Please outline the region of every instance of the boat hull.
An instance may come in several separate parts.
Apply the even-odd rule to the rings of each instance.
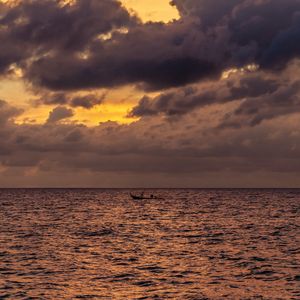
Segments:
[[[134,195],[130,193],[131,198],[134,200],[152,200],[157,199],[155,200],[162,199],[164,198],[156,197],[157,196],[150,197],[146,197]]]

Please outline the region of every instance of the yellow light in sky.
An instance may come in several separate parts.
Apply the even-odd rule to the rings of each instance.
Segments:
[[[103,103],[92,108],[93,109],[76,108],[72,108],[75,112],[74,116],[67,121],[83,123],[88,126],[98,125],[99,122],[114,121],[124,124],[131,123],[137,119],[131,118],[127,118],[128,113],[138,102],[144,95],[143,91],[136,90],[133,86],[124,86],[107,91],[107,95]],[[38,95],[34,96],[22,86],[22,82],[9,82],[8,80],[4,86],[8,88],[1,91],[1,80],[0,82],[0,98],[8,100],[11,104],[24,108],[24,113],[16,118],[15,121],[17,124],[30,123],[43,124],[48,119],[49,113],[56,105],[49,106],[45,105],[37,106],[33,106],[29,101],[39,97]],[[100,95],[105,91],[100,89],[98,95]],[[150,93],[151,97],[157,95],[157,93]],[[12,89],[16,85],[17,89]],[[15,90],[15,94],[11,91]],[[23,94],[19,92],[23,90]]]
[[[258,70],[259,68],[259,66],[255,64],[250,64],[240,68],[235,68],[229,69],[224,71],[221,78],[224,79],[228,79],[231,75],[239,72],[241,73],[250,72],[254,72]]]
[[[22,0],[0,0],[0,5],[1,3],[8,4],[10,6],[14,6],[20,2]]]
[[[126,117],[127,113],[132,109],[132,105],[125,103],[120,104],[110,103],[106,103],[101,105],[93,107],[92,109],[87,110],[83,108],[73,108],[74,112],[74,116],[67,120],[64,120],[64,123],[71,123],[75,122],[77,123],[84,124],[87,126],[93,126],[97,125],[101,122],[105,122],[109,120],[117,122],[121,124],[127,124],[132,122],[137,119]],[[15,123],[20,124],[44,124],[49,117],[49,113],[55,106],[44,106],[32,107],[28,107],[23,114],[19,116],[15,119]]]
[[[75,116],[71,120],[75,121],[75,120],[88,126],[93,126],[98,124],[101,122],[111,121],[115,121],[121,124],[127,124],[132,122],[136,120],[136,119],[126,117],[127,113],[132,109],[132,104],[122,103],[115,104],[113,103],[106,103],[101,105],[100,105],[88,110],[81,108],[75,109]]]
[[[179,18],[179,14],[176,8],[170,5],[170,0],[120,0],[127,9],[135,11],[141,19],[145,22],[149,21],[158,22],[168,22]]]
[[[151,21],[158,22],[168,22],[179,18],[179,14],[176,8],[170,5],[170,0],[120,0],[124,6],[128,9],[133,11],[137,13],[140,18],[145,22]],[[13,5],[22,0],[0,0],[0,3],[8,3]],[[75,0],[60,0],[62,4],[71,3]]]
[[[26,87],[23,81],[20,79],[0,78],[0,99],[7,101],[11,104],[20,106],[25,104],[26,100],[28,101],[29,99],[34,98],[34,96]]]
[[[109,91],[109,99],[104,103],[89,110],[75,108],[75,115],[71,120],[85,121],[84,123],[89,126],[95,125],[100,122],[104,122],[108,120],[117,121],[121,123],[129,123],[135,120],[126,118],[127,113],[136,105],[139,100],[143,96],[143,92],[137,90],[133,87],[128,86],[114,89]],[[53,108],[52,106],[43,106],[35,107],[30,104],[31,100],[38,97],[31,90],[27,88],[24,82],[18,77],[16,71],[16,78],[10,78],[8,79],[0,78],[0,99],[6,100],[13,105],[24,108],[24,113],[15,120],[19,124],[31,122],[43,123],[47,120],[49,113]],[[141,18],[143,22],[153,21],[154,22],[164,22],[166,23],[179,18],[179,14],[175,7],[170,5],[170,0],[120,0],[125,7],[132,12],[137,14]],[[16,4],[19,0],[0,0],[0,2],[5,3]],[[74,0],[60,0],[64,3],[69,3]]]

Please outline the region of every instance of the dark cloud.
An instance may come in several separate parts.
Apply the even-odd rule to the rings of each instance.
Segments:
[[[284,72],[269,75],[262,71],[236,73],[223,80],[197,85],[188,86],[183,88],[178,88],[166,93],[163,93],[153,98],[146,96],[141,99],[137,106],[133,108],[129,115],[137,117],[157,116],[161,115],[170,118],[181,116],[202,110],[211,105],[223,105],[225,110],[230,102],[234,102],[223,118],[217,126],[218,130],[222,130],[226,128],[233,128],[238,129],[248,126],[257,126],[264,121],[275,119],[280,117],[300,113],[300,83],[296,74],[300,74],[299,62],[294,64]]]
[[[129,14],[121,5],[118,1],[112,0],[76,0],[74,5],[62,5],[61,1],[51,0],[45,0],[41,1],[33,0],[25,0],[7,11],[2,17],[0,23],[3,26],[11,26],[3,31],[7,33],[7,37],[13,39],[14,41],[39,47],[38,49],[64,51],[74,51],[86,49],[88,43],[102,34],[105,34],[114,29],[132,25],[137,20]]]
[[[47,122],[48,124],[55,123],[68,118],[72,117],[74,114],[73,110],[65,107],[60,106],[55,108],[49,113],[49,116]]]
[[[18,115],[22,114],[23,110],[10,105],[5,101],[0,99],[0,125],[3,126],[8,122],[15,117],[20,116]]]
[[[278,0],[243,1],[233,11],[232,16],[228,23],[229,28],[232,33],[231,38],[232,42],[236,44],[234,56],[242,64],[249,62],[254,61],[264,68],[271,69],[275,69],[279,66],[284,67],[288,61],[300,55],[298,42],[292,34],[288,34],[295,31],[295,27],[299,28],[299,24],[296,19],[300,11],[300,0],[288,0],[284,1]],[[281,39],[284,34],[285,40],[291,46],[291,50],[287,48],[278,50],[283,47],[276,41]],[[281,56],[274,57],[273,52],[282,51]]]
[[[63,93],[55,93],[53,94],[45,94],[38,99],[34,101],[34,104],[39,105],[43,104],[48,105],[64,105],[69,104],[70,100],[67,94]]]
[[[299,159],[299,149],[300,137],[298,116],[290,117],[290,121],[280,126],[275,122],[271,124],[260,124],[255,127],[246,127],[239,130],[228,128],[216,131],[214,126],[219,120],[213,120],[214,114],[207,111],[202,114],[192,115],[185,115],[181,120],[174,123],[165,122],[160,118],[143,119],[129,125],[119,125],[113,122],[104,123],[96,127],[89,128],[82,125],[58,123],[54,126],[44,125],[18,125],[11,123],[7,123],[0,129],[0,134],[6,137],[0,139],[0,162],[2,166],[9,168],[36,168],[41,172],[49,172],[55,170],[63,170],[76,172],[87,170],[95,174],[99,172],[128,172],[136,175],[136,179],[141,173],[180,173],[183,177],[187,174],[201,174],[207,172],[224,172],[228,170],[242,174],[259,171],[270,172],[296,172],[300,170]],[[224,116],[218,115],[220,120]]]
[[[70,104],[73,107],[80,107],[88,109],[90,109],[93,107],[102,103],[105,97],[105,95],[100,96],[94,95],[87,95],[83,96],[76,96],[71,99]]]
[[[62,1],[50,0],[25,0],[12,7],[0,10],[0,40],[1,44],[0,53],[0,72],[5,72],[10,65],[16,63],[22,65],[25,69],[27,65],[26,59],[36,59],[41,56],[50,55],[58,52],[62,55],[66,56],[70,53],[74,54],[88,49],[90,45],[99,35],[108,33],[112,30],[130,26],[137,22],[137,18],[130,16],[117,0],[76,0],[75,5],[62,5]]]
[[[224,21],[225,16],[230,16],[235,6],[236,6],[244,1],[238,0],[229,0],[225,1],[213,0],[174,0],[170,3],[177,7],[182,17],[187,18],[196,17],[194,18],[199,18],[201,22],[201,26],[207,27],[214,26],[218,23]]]
[[[4,72],[13,63],[19,64],[24,70],[27,79],[36,85],[53,90],[77,90],[101,87],[109,87],[134,83],[146,89],[157,90],[181,86],[202,80],[221,77],[223,70],[255,63],[268,70],[283,69],[291,59],[299,57],[299,26],[300,0],[229,0],[225,1],[209,0],[176,0],[172,2],[181,13],[181,19],[167,24],[159,23],[142,24],[136,17],[131,16],[119,2],[114,0],[76,0],[75,4],[62,6],[59,1],[49,0],[42,1],[26,0],[2,13],[0,20],[1,27],[0,38],[2,46],[0,52],[0,72]]]
[[[215,48],[225,42],[223,37],[207,40],[204,35],[194,31],[195,37],[190,36],[191,24],[185,21],[186,24],[176,23],[167,25],[159,23],[151,23],[134,27],[126,34],[118,34],[112,39],[105,41],[95,41],[91,47],[89,55],[85,60],[75,54],[66,57],[61,51],[51,56],[46,56],[34,61],[27,73],[28,78],[36,84],[55,90],[71,90],[101,87],[111,87],[133,83],[140,84],[146,89],[161,89],[174,86],[179,86],[202,79],[216,77],[220,74],[221,67],[224,56],[223,52],[214,56],[209,48]],[[206,48],[200,48],[205,42]],[[183,52],[183,48],[188,49]]]
[[[75,107],[79,107],[87,109],[90,109],[97,105],[101,104],[105,98],[107,94],[98,95],[94,94],[82,95],[71,95],[67,93],[51,93],[53,94],[46,93],[38,99],[33,102],[37,105],[45,104],[46,105],[68,105],[75,108]]]
[[[261,62],[261,66],[267,68],[280,69],[285,65],[288,60],[295,57],[299,57],[300,49],[300,11],[294,14],[293,20],[293,24],[290,28],[279,33],[277,37],[272,41],[271,45],[267,51],[263,55]]]
[[[138,117],[163,114],[167,116],[180,115],[188,113],[194,110],[208,105],[224,103],[243,99],[247,97],[260,97],[264,95],[269,95],[276,91],[279,87],[279,83],[272,79],[264,78],[263,74],[250,73],[242,75],[240,74],[233,76],[226,80],[212,82],[200,85],[176,89],[173,91],[167,93],[163,93],[153,99],[146,96],[142,98],[137,106],[130,112],[129,116],[136,116]]]
[[[281,116],[300,112],[300,81],[296,81],[294,82],[288,82],[288,84],[281,84],[275,92],[261,96],[256,98],[252,97],[247,98],[233,113],[229,113],[224,119],[220,127],[228,127],[239,128],[243,126],[255,126],[259,124],[263,121],[272,119]]]

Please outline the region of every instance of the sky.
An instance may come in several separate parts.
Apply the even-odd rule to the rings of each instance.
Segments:
[[[300,187],[300,0],[121,0],[0,0],[0,187],[200,187]]]

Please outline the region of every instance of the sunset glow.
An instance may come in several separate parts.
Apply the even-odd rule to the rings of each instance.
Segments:
[[[48,300],[93,299],[121,300],[164,299],[184,300],[193,299],[299,299],[299,289],[300,111],[300,0],[0,0],[0,299],[39,299]]]
[[[69,121],[79,121],[89,126],[97,125],[99,122],[114,121],[121,123],[130,123],[136,120],[136,118],[128,118],[126,114],[138,103],[139,99],[143,96],[142,92],[130,87],[119,87],[110,91],[110,99],[113,103],[106,103],[92,110],[77,109],[75,116]],[[12,68],[14,75],[9,78],[3,78],[0,82],[0,99],[7,99],[12,103],[25,108],[23,114],[16,118],[16,122],[19,124],[25,123],[29,121],[38,124],[43,124],[48,117],[49,111],[49,107],[45,106],[37,107],[30,107],[30,103],[37,97],[35,92],[28,84],[23,82],[20,69],[17,70]],[[168,22],[178,18],[178,12],[175,7],[171,6],[168,0],[163,1],[161,0],[150,1],[122,0],[123,5],[133,13],[137,14],[145,22],[151,21],[154,22]],[[18,1],[12,0],[1,0],[1,2],[12,6],[17,5]],[[67,0],[61,2],[65,4],[73,4],[76,2]]]
[[[170,5],[170,0],[121,0],[125,7],[134,12],[140,17],[141,17],[144,22],[152,21],[153,22],[169,22],[179,18],[178,10],[173,6]]]
[[[296,186],[300,179],[297,162],[299,98],[300,88],[297,77],[300,67],[298,40],[299,30],[299,0],[237,1],[199,0],[121,0],[44,0],[0,1],[0,119],[3,141],[0,159],[2,184],[22,185],[22,178],[31,178],[25,185],[52,185],[50,178],[62,178],[61,184],[72,185],[73,169],[80,176],[84,171],[82,186],[103,185],[106,181],[115,186],[125,185],[196,186],[279,186]],[[156,184],[148,178],[157,178]],[[62,171],[70,175],[60,176]],[[143,183],[134,182],[139,178]]]

